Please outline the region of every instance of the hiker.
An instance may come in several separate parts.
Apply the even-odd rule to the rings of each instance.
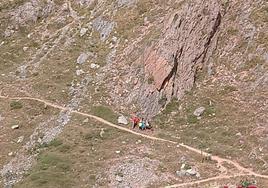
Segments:
[[[146,125],[144,119],[145,118],[142,118],[139,123],[139,127],[141,130],[145,130],[146,129]]]
[[[147,119],[145,125],[146,129],[151,129],[152,128],[151,124]]]
[[[131,119],[133,123],[132,129],[133,128],[134,129],[138,124],[140,121],[140,119],[136,116]]]

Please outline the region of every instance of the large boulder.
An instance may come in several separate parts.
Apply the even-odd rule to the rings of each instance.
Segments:
[[[128,122],[125,116],[122,115],[118,117],[118,123],[121,124],[127,125],[128,123]]]

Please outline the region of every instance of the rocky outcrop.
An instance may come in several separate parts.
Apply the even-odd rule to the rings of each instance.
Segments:
[[[217,32],[220,26],[224,12],[220,3],[214,0],[205,1],[186,2],[177,10],[172,13],[165,21],[161,36],[159,40],[146,49],[144,53],[132,64],[132,68],[126,67],[129,71],[120,79],[127,80],[133,78],[131,83],[133,84],[132,90],[129,91],[131,97],[127,97],[126,103],[135,103],[139,104],[143,114],[148,117],[154,116],[168,103],[174,98],[180,99],[186,91],[191,90],[195,81],[196,71],[208,62],[208,54],[215,49],[217,40]],[[123,90],[129,90],[123,86]]]
[[[48,0],[46,1],[32,0],[20,6],[14,11],[10,12],[11,20],[15,26],[15,27],[22,26],[20,25],[25,26],[25,25],[30,23],[31,22],[36,22],[38,19],[47,17],[49,14],[53,13],[55,6],[54,1]]]

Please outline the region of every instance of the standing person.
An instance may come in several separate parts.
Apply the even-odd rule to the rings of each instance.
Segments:
[[[141,130],[145,130],[146,129],[146,125],[143,117],[139,123],[139,127]]]
[[[140,119],[136,116],[131,119],[133,123],[132,127],[133,129],[137,126],[140,121]]]
[[[146,129],[151,129],[152,128],[151,124],[147,119],[146,121],[146,125],[145,123]]]

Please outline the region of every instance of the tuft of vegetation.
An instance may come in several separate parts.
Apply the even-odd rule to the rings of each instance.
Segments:
[[[198,122],[198,121],[197,117],[191,114],[187,116],[187,123],[192,124],[194,124]]]
[[[23,108],[23,104],[19,101],[12,101],[10,104],[11,110],[18,109],[19,109]]]
[[[150,84],[154,83],[154,77],[151,75],[148,79],[148,84]]]
[[[22,184],[16,186],[25,188],[34,187],[39,187],[43,188],[50,187],[67,187],[65,188],[73,187],[73,184],[70,179],[68,173],[70,172],[71,168],[71,162],[67,159],[57,154],[53,153],[49,153],[45,154],[42,154],[38,157],[37,162],[37,164],[32,170],[22,183]]]

